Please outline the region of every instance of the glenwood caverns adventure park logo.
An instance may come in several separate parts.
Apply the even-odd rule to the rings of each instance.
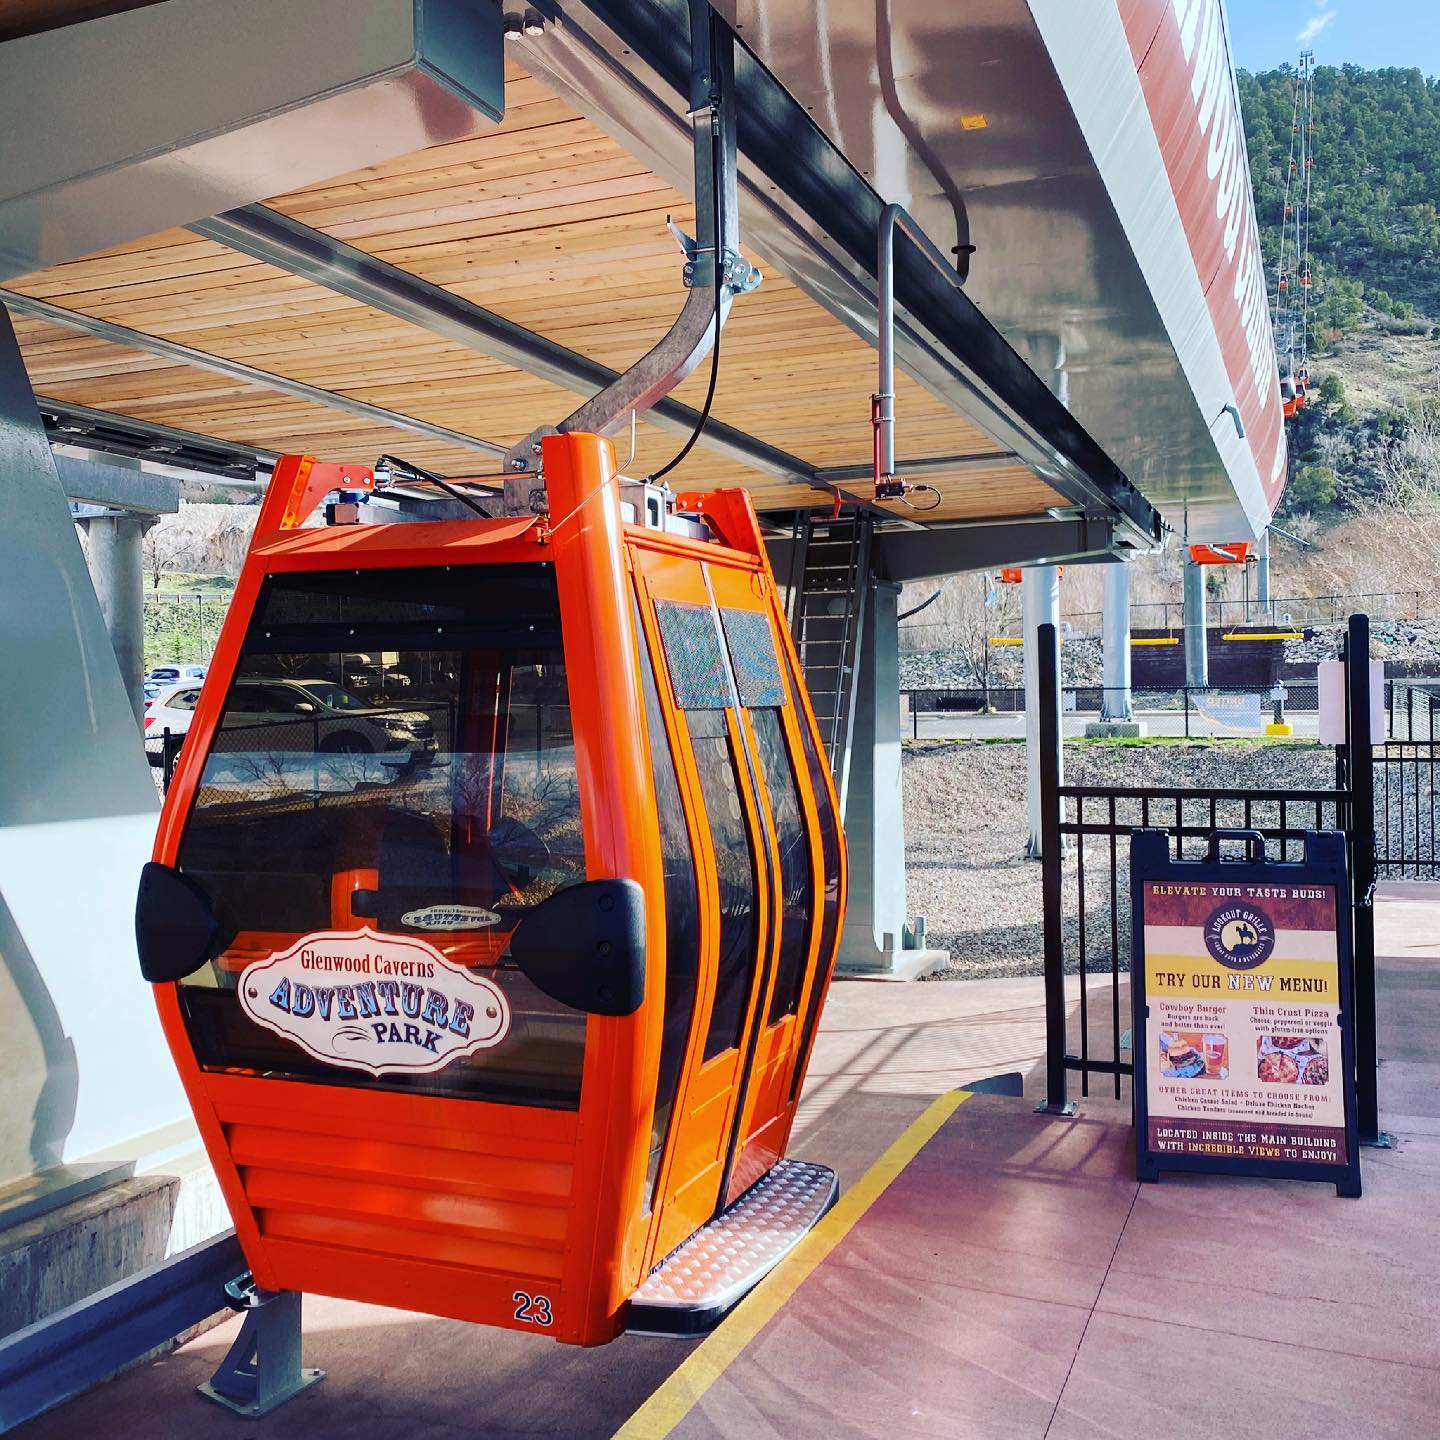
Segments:
[[[288,949],[247,966],[239,978],[239,997],[248,1018],[297,1044],[318,1060],[375,1074],[433,1072],[463,1056],[497,1044],[510,1029],[510,1014],[505,995],[493,982],[447,961],[433,946],[417,938],[381,935],[367,928],[353,932],[318,932],[303,937]]]

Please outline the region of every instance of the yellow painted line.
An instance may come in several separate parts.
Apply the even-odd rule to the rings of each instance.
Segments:
[[[1178,637],[1156,637],[1152,638],[1132,638],[1130,642],[1131,646],[1166,646],[1177,645],[1179,641]]]
[[[934,1099],[810,1233],[672,1373],[651,1397],[616,1431],[613,1440],[664,1440],[814,1271],[968,1096],[970,1092],[954,1091]]]
[[[1304,638],[1302,632],[1293,631],[1257,632],[1223,634],[1221,638],[1226,641],[1278,641],[1300,640]]]
[[[1023,645],[1023,637],[990,637],[989,643],[992,645],[1003,646],[1019,646]]]

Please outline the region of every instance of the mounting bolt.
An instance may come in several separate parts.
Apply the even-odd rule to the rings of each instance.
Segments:
[[[511,459],[509,463],[512,470],[522,472],[528,469],[528,461],[523,457],[517,457]]]
[[[526,36],[532,38],[538,37],[544,33],[544,19],[538,12],[532,9],[526,9],[523,20],[523,31]]]

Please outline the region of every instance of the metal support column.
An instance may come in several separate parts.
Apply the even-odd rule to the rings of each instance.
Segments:
[[[1128,563],[1116,560],[1103,565],[1103,600],[1102,619],[1103,683],[1099,721],[1087,724],[1086,738],[1131,738],[1145,734],[1145,726],[1134,719],[1131,690],[1130,595]]]
[[[857,692],[855,698],[848,785],[843,817],[849,858],[849,894],[837,970],[840,975],[908,980],[944,967],[949,953],[923,948],[923,921],[909,926],[906,907],[904,825],[901,785],[901,732],[899,702],[898,585],[870,579],[865,599]]]
[[[757,289],[762,275],[740,252],[737,174],[737,117],[734,33],[706,0],[688,0],[692,67],[688,92],[693,144],[696,234],[692,239],[671,226],[685,256],[681,274],[688,293],[680,314],[666,333],[649,351],[555,427],[541,426],[509,449],[505,467],[516,476],[506,483],[506,513],[523,513],[539,500],[531,476],[538,472],[541,436],[551,432],[613,435],[669,395],[718,345],[734,296]],[[698,429],[675,458],[648,478],[659,479],[684,456],[699,437]]]
[[[1033,707],[1040,719],[1040,752],[1039,791],[1044,798],[1041,841],[1044,991],[1046,1010],[1046,1100],[1034,1108],[1039,1113],[1073,1117],[1078,1107],[1067,1098],[1067,1008],[1065,990],[1063,925],[1063,878],[1061,866],[1061,805],[1059,797],[1061,755],[1058,634],[1053,622],[1040,625],[1033,636],[1027,635],[1027,648],[1036,652],[1038,688],[1032,693]]]
[[[1049,656],[1043,652],[1038,639],[1040,627],[1048,624],[1058,631],[1059,611],[1059,575],[1055,566],[1034,566],[1022,570],[1022,621],[1024,644],[1024,680],[1026,704],[1026,733],[1028,832],[1025,854],[1029,858],[1041,858],[1043,851],[1042,757],[1049,733],[1054,734],[1056,783],[1062,783],[1063,763],[1060,741],[1059,701],[1060,679],[1058,642]],[[1041,720],[1053,694],[1056,720],[1052,732],[1047,732]],[[1042,667],[1054,667],[1053,687],[1042,681]]]
[[[1271,599],[1270,580],[1270,532],[1267,527],[1260,535],[1257,548],[1256,589],[1256,603],[1258,607],[1268,611]]]
[[[269,1292],[256,1287],[248,1274],[224,1286],[227,1294],[246,1316],[239,1334],[211,1379],[198,1387],[200,1393],[246,1418],[259,1418],[325,1378],[325,1371],[301,1367],[301,1294],[293,1292]]]
[[[129,514],[114,514],[84,519],[89,545],[89,567],[129,703],[138,724],[143,712],[143,683],[144,665],[143,604],[144,584],[142,544],[145,531],[156,522],[151,517]]]
[[[1351,801],[1353,917],[1353,991],[1356,1079],[1357,1126],[1361,1143],[1389,1149],[1394,1139],[1380,1129],[1378,1097],[1378,1055],[1373,892],[1376,884],[1374,761],[1370,675],[1370,628],[1368,616],[1358,613],[1349,617],[1345,646],[1346,710],[1346,762]]]
[[[1113,721],[1130,721],[1133,716],[1131,692],[1130,616],[1129,567],[1125,562],[1117,561],[1103,566],[1103,600],[1102,631],[1104,692],[1101,707],[1101,719]]]
[[[1184,631],[1187,686],[1202,689],[1208,687],[1208,658],[1207,647],[1205,569],[1186,559],[1184,573]]]

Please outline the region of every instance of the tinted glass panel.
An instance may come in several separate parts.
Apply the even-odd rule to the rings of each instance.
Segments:
[[[178,861],[240,930],[234,946],[182,986],[182,1002],[201,1064],[342,1084],[573,1107],[578,1101],[586,1018],[540,993],[502,956],[510,932],[532,906],[585,876],[575,759],[553,572],[543,565],[509,565],[326,573],[271,578],[256,610],[182,840]],[[451,962],[498,985],[508,1003],[511,1026],[498,1043],[428,1073],[371,1074],[325,1062],[248,1018],[234,993],[242,967],[314,932],[362,929],[424,940]],[[370,1044],[363,1024],[348,1043]]]
[[[758,933],[756,908],[757,884],[755,858],[740,796],[735,759],[723,710],[690,711],[687,717],[708,820],[716,854],[720,917],[719,950],[715,998],[704,1049],[706,1060],[737,1046],[756,966]]]
[[[840,878],[840,850],[839,827],[826,782],[826,774],[809,726],[802,718],[799,728],[805,761],[817,808],[822,853],[823,889],[821,900],[821,930],[815,976],[808,999],[797,1052],[800,1061],[804,1060],[812,1040],[818,1019],[824,978],[833,958],[839,915]],[[791,1085],[792,1099],[798,1090],[803,1073],[797,1062]],[[793,666],[786,665],[797,694],[803,682],[795,674]]]
[[[809,947],[814,890],[808,834],[779,711],[770,708],[752,711],[750,717],[756,740],[757,759],[770,804],[779,855],[779,908],[781,924],[777,969],[768,1018],[771,1024],[797,1010]]]
[[[672,752],[668,741],[654,672],[637,608],[636,617],[648,737],[651,753],[663,860],[666,919],[666,960],[663,1031],[646,1184],[646,1207],[650,1206],[677,1092],[696,1001],[699,949],[698,894],[693,854]]]

